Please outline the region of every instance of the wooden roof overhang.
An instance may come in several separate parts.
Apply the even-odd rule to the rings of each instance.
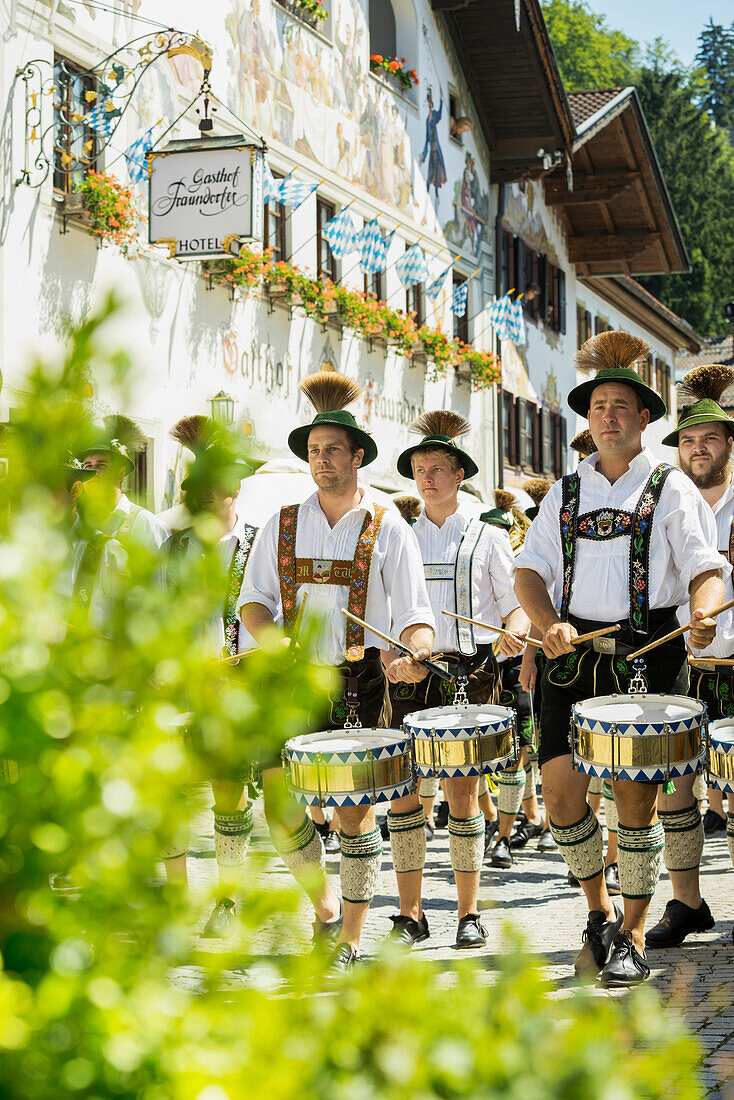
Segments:
[[[573,188],[569,189],[566,171],[556,170],[544,177],[546,203],[560,212],[568,235],[569,257],[580,277],[682,273],[690,270],[690,262],[636,91],[631,87],[591,93],[571,93],[569,99],[578,123],[573,146]]]
[[[431,0],[434,12],[442,14],[471,93],[489,150],[491,181],[497,183],[539,177],[543,171],[543,156],[555,157],[564,163],[571,154],[574,137],[574,126],[568,99],[562,82],[538,0],[520,0],[520,25],[517,29],[513,0]]]

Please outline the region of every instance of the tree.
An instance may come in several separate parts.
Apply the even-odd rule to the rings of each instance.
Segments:
[[[640,44],[620,31],[609,28],[605,18],[592,12],[586,0],[543,0],[542,5],[545,19],[565,85],[568,91],[625,86],[635,83],[641,62]]]
[[[703,101],[707,110],[717,125],[729,130],[734,129],[734,21],[729,28],[715,23],[710,19],[698,37],[699,47],[695,60],[704,69],[707,80],[707,86],[703,93]]]
[[[663,173],[691,260],[692,270],[689,275],[655,276],[640,280],[648,289],[704,336],[724,335],[727,329],[722,306],[732,295],[731,257],[734,246],[734,154],[724,131],[714,125],[701,104],[701,83],[696,75],[677,70],[667,71],[656,67],[643,69],[637,81],[637,89]]]

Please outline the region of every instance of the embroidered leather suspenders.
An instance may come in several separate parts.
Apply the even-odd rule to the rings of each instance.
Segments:
[[[242,537],[233,553],[228,574],[223,611],[224,637],[225,636],[224,656],[235,656],[238,651],[239,629],[239,619],[237,615],[237,604],[247,563],[255,538],[258,528],[245,524]]]
[[[454,562],[424,563],[424,575],[427,582],[441,580],[454,582],[455,613],[468,617],[473,616],[472,599],[472,572],[475,553],[480,541],[487,531],[487,525],[477,518],[469,522],[464,532]],[[477,649],[472,625],[456,620],[457,644],[458,651],[465,656],[473,656]]]
[[[298,583],[338,584],[349,588],[347,607],[350,612],[360,618],[364,618],[371,560],[379,529],[387,508],[375,506],[374,518],[366,513],[357,541],[353,561],[341,561],[295,558],[298,504],[281,508],[279,522],[278,563],[284,626],[287,633],[292,629],[296,615],[296,592]],[[364,629],[348,620],[346,628],[346,661],[360,660],[364,654]]]
[[[562,502],[559,516],[563,571],[563,587],[560,613],[562,619],[567,621],[574,580],[577,539],[582,538],[598,541],[626,536],[630,538],[629,569],[629,621],[631,629],[642,634],[648,631],[649,591],[649,555],[654,513],[667,478],[673,469],[670,464],[660,463],[652,472],[640,496],[633,513],[615,509],[601,509],[579,515],[580,479],[577,472],[562,477]]]

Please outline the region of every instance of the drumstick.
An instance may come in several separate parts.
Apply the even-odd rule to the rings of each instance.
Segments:
[[[714,663],[718,665],[730,666],[734,665],[734,659],[722,659],[710,657],[706,658],[705,657],[697,658],[689,655],[689,663],[693,665],[702,664],[709,664]]]
[[[628,655],[625,660],[630,661],[635,659],[666,642],[677,637],[691,629],[694,624],[691,620],[689,623],[646,645],[633,653]],[[715,617],[734,606],[734,600],[731,600],[710,611],[706,612],[706,617],[711,618]]]
[[[583,642],[605,635],[619,631],[621,628],[619,624],[615,624],[611,626],[598,629],[584,634],[571,639],[571,644],[577,644]]]
[[[541,646],[542,643],[536,639],[478,620],[457,614],[444,610],[442,613],[446,616],[484,628],[512,638],[523,643],[527,642],[534,645]]]
[[[342,608],[341,613],[364,629],[368,630],[386,642],[398,652],[413,659],[418,660],[410,648],[354,615],[346,609]],[[441,679],[453,684],[455,677],[430,660],[423,658],[420,662]]]
[[[294,650],[301,627],[303,622],[305,605],[308,593],[304,592],[302,602],[294,626],[293,633],[289,641],[289,649]],[[218,663],[224,663],[237,662],[256,650],[251,649],[241,653],[234,654],[218,659]]]

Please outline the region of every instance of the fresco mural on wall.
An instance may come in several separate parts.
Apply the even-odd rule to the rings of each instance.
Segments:
[[[534,246],[552,262],[559,265],[560,259],[557,250],[544,223],[543,218],[535,203],[535,188],[531,185],[511,184],[507,189],[503,224]]]
[[[464,169],[461,179],[454,183],[454,217],[444,225],[443,230],[447,240],[463,251],[479,256],[482,244],[486,236],[489,213],[489,192],[482,190],[480,177],[477,171],[475,159],[471,152],[466,152]]]

